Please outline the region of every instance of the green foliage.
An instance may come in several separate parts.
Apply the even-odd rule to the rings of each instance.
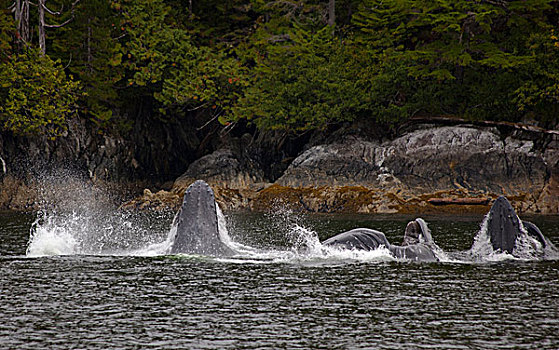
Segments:
[[[0,65],[0,120],[3,129],[8,130],[16,134],[28,134],[41,133],[53,138],[63,133],[66,128],[66,121],[68,117],[75,113],[77,99],[79,92],[79,83],[67,77],[59,63],[53,61],[47,56],[43,56],[34,50],[29,50],[27,54],[18,54],[9,61]]]
[[[19,133],[43,133],[53,137],[64,131],[65,119],[77,110],[99,131],[119,130],[134,123],[140,102],[151,110],[141,112],[154,122],[176,118],[206,122],[215,119],[225,123],[248,121],[263,129],[278,129],[297,132],[360,119],[389,126],[401,122],[414,115],[452,114],[473,119],[517,121],[531,119],[549,128],[559,124],[559,39],[556,30],[559,2],[555,0],[472,1],[464,0],[336,0],[336,26],[328,26],[328,0],[223,0],[191,1],[169,0],[92,0],[76,2],[72,0],[49,0],[47,5],[54,10],[65,8],[61,15],[47,14],[47,23],[58,24],[71,20],[64,27],[47,29],[47,52],[45,56],[36,55],[36,34],[25,45],[19,41],[9,0],[0,0],[0,103],[0,119],[4,129]],[[32,5],[30,13],[30,33],[36,33],[38,10]]]
[[[525,73],[526,77],[523,84],[515,91],[515,97],[513,101],[517,104],[519,111],[528,113],[529,117],[540,122],[544,125],[556,125],[559,121],[559,36],[553,28],[546,32],[532,35],[529,42],[530,48],[535,58],[534,62],[530,64]]]
[[[11,33],[15,32],[15,25],[11,16],[8,10],[0,7],[0,62],[1,62],[9,58],[9,54],[11,51],[11,42],[12,38],[10,34]]]
[[[188,3],[192,5],[192,13],[189,8],[185,8],[184,11],[176,11],[184,2],[179,1],[172,2],[173,10],[170,14],[179,22],[184,23],[184,27],[188,30],[192,37],[192,40],[198,45],[215,47],[224,50],[228,50],[246,39],[250,34],[253,25],[257,15],[252,11],[253,5],[251,1],[241,0],[231,0],[227,1],[219,0],[215,0],[193,1]],[[189,20],[184,21],[185,18]]]
[[[324,25],[313,14],[321,13],[325,2],[254,2],[253,9],[267,15],[269,19],[258,23],[250,41],[240,45],[238,53],[248,65],[254,64],[251,83],[228,120],[248,119],[260,127],[297,131],[324,127],[328,124],[368,117],[382,124],[397,123],[416,114],[454,114],[473,119],[520,120],[529,108],[550,116],[558,113],[544,110],[553,102],[556,60],[545,56],[542,50],[528,49],[530,38],[548,32],[550,14],[554,13],[554,1],[542,0],[499,2],[456,1],[364,0],[353,18],[354,29],[346,26],[333,32],[316,29]],[[541,116],[537,119],[548,121],[553,118]],[[356,4],[345,1],[344,6]]]
[[[367,102],[366,93],[357,81],[358,67],[358,57],[353,48],[332,36],[332,28],[326,27],[314,34],[299,27],[288,34],[291,40],[289,44],[270,46],[267,58],[254,69],[254,78],[244,97],[239,102],[233,113],[234,120],[246,118],[252,121],[260,128],[282,129],[298,131],[316,128],[322,128],[331,123],[354,120],[364,108]]]
[[[169,111],[202,109],[228,109],[235,98],[239,88],[244,84],[244,71],[239,63],[225,54],[204,46],[196,46],[187,31],[174,22],[169,15],[171,8],[159,0],[142,0],[138,1],[124,1],[121,7],[127,35],[123,48],[123,63],[130,75],[128,86],[142,88],[153,96],[161,105],[160,112],[164,114]]]
[[[58,57],[69,64],[67,69],[76,79],[80,81],[86,94],[82,96],[80,103],[83,115],[102,128],[108,128],[116,122],[113,111],[117,109],[120,105],[118,89],[124,76],[124,70],[121,64],[122,56],[122,47],[118,40],[123,34],[124,30],[117,12],[112,9],[110,2],[103,0],[90,0],[79,2],[75,10],[74,19],[67,25],[53,33],[52,56]]]
[[[366,0],[354,18],[354,23],[359,28],[358,41],[367,47],[370,64],[378,67],[378,74],[369,75],[371,87],[386,109],[380,113],[394,113],[401,118],[417,113],[432,114],[456,114],[477,119],[504,119],[515,120],[521,116],[512,99],[515,90],[521,85],[526,77],[522,72],[535,62],[536,56],[525,48],[530,35],[540,32],[545,28],[546,12],[551,9],[553,1],[545,0],[498,2],[454,1]]]

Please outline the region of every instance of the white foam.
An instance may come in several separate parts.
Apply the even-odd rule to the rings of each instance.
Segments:
[[[72,174],[61,173],[50,176],[45,176],[41,179],[39,193],[40,197],[39,204],[41,208],[31,229],[27,250],[27,256],[73,255],[79,254],[96,255],[128,255],[132,254],[147,255],[154,255],[160,253],[160,248],[155,244],[164,240],[164,232],[158,227],[160,222],[169,219],[164,215],[146,215],[138,216],[133,213],[119,210],[116,204],[105,189],[94,185],[86,180],[71,176]]]
[[[49,225],[36,227],[27,249],[26,255],[30,257],[35,257],[59,255],[70,255],[75,254],[78,244],[75,238],[66,228]]]
[[[150,244],[146,247],[131,251],[125,255],[138,256],[155,256],[166,255],[170,251],[176,235],[176,227],[174,224],[169,231],[167,238],[163,241]]]

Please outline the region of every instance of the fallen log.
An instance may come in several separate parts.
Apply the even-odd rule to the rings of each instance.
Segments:
[[[559,130],[546,129],[533,125],[503,121],[477,121],[469,120],[453,116],[414,116],[409,119],[409,123],[436,123],[456,125],[465,124],[484,126],[506,127],[530,132],[547,134],[554,135],[559,135]]]
[[[486,205],[492,200],[489,198],[431,198],[426,201],[433,205]]]

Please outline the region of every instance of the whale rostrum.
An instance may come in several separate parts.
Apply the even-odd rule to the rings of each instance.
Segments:
[[[520,220],[510,202],[503,196],[501,196],[496,199],[491,208],[487,220],[487,229],[492,247],[496,251],[506,252],[510,254],[513,254],[520,236],[524,234],[531,236],[541,243],[544,248],[548,245],[547,241],[537,226],[530,222]],[[524,232],[522,229],[524,226]]]
[[[214,192],[207,183],[201,180],[197,180],[187,188],[184,195],[183,202],[174,220],[173,226],[176,226],[176,235],[170,251],[171,254],[195,254],[211,256],[226,256],[236,254],[233,250],[223,243],[220,237],[219,230],[216,204],[215,199]]]

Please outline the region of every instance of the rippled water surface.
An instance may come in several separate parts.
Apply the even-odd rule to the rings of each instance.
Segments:
[[[30,228],[36,216],[2,212],[0,221],[0,349],[108,349],[262,348],[481,349],[559,349],[559,261],[524,261],[511,259],[479,263],[454,262],[416,263],[392,260],[382,256],[318,258],[300,252],[298,243],[308,231],[323,239],[348,228],[369,227],[384,231],[391,242],[399,243],[408,217],[390,216],[317,216],[289,218],[285,215],[229,214],[227,218],[230,235],[234,240],[266,252],[257,257],[228,259],[153,254],[149,247],[165,240],[172,217],[101,219],[103,223],[66,217],[64,222],[77,221],[66,226],[58,222],[46,232],[40,248],[64,254],[32,257],[26,255]],[[435,240],[444,251],[451,252],[469,249],[478,230],[481,217],[426,217]],[[559,217],[531,217],[554,244],[559,245]]]

